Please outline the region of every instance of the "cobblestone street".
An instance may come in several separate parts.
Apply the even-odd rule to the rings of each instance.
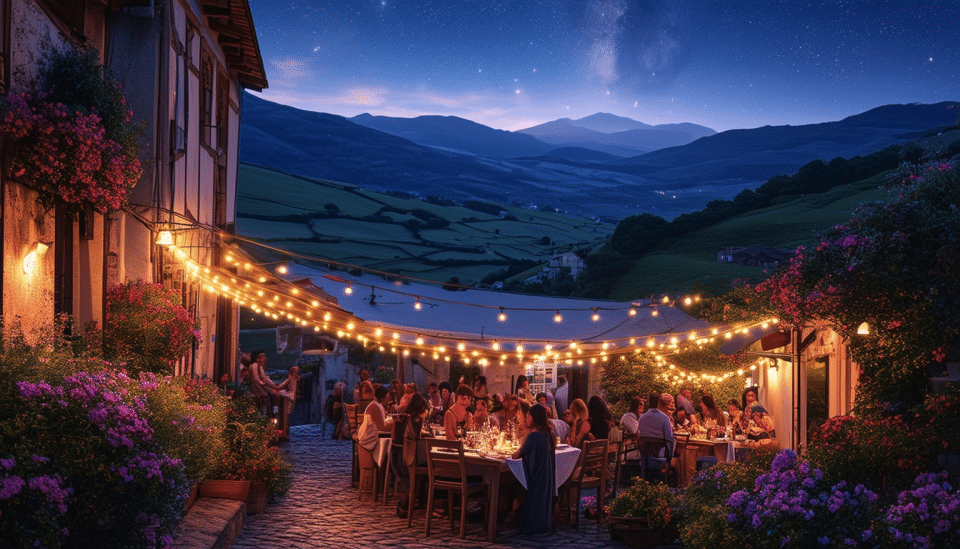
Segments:
[[[280,446],[294,469],[293,487],[282,499],[269,505],[264,513],[247,517],[241,533],[232,548],[313,548],[400,547],[472,548],[522,547],[527,548],[575,548],[626,547],[620,543],[611,541],[605,527],[600,527],[592,520],[581,520],[581,531],[560,523],[554,535],[533,537],[520,535],[515,524],[499,525],[497,543],[487,543],[483,524],[468,523],[466,540],[459,539],[459,521],[455,530],[450,530],[448,519],[434,520],[430,538],[424,538],[424,510],[415,511],[412,528],[406,528],[406,519],[397,518],[395,498],[386,506],[373,503],[367,495],[362,502],[358,499],[356,490],[350,487],[350,467],[351,445],[349,440],[335,441],[322,435],[319,424],[291,427],[291,441]]]

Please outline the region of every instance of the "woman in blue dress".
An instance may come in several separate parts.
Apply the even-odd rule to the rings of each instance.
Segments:
[[[539,404],[531,407],[526,417],[528,433],[521,447],[514,455],[515,459],[522,458],[527,491],[519,518],[519,529],[522,534],[538,534],[550,532],[552,528],[553,499],[556,493],[555,454],[555,441],[550,428],[545,407]]]

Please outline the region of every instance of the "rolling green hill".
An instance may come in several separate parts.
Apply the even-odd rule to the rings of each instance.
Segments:
[[[464,283],[472,283],[519,260],[547,261],[556,250],[600,246],[615,225],[581,217],[503,206],[504,217],[460,207],[442,205],[369,191],[342,184],[290,175],[241,163],[238,180],[237,215],[238,234],[263,242],[287,252],[441,282],[457,277]],[[280,260],[280,255],[257,247],[247,246],[248,251],[264,261]],[[331,204],[336,206],[336,214],[330,214]]]
[[[610,298],[615,300],[630,299],[662,293],[685,294],[720,295],[730,290],[734,279],[747,279],[755,283],[767,278],[764,268],[717,262],[717,253],[727,246],[747,246],[759,244],[777,248],[793,248],[811,243],[819,233],[850,218],[853,211],[858,205],[884,198],[885,192],[877,189],[884,176],[880,175],[863,181],[838,187],[820,195],[807,195],[791,201],[740,215],[728,220],[677,238],[634,261],[630,271],[612,289]]]

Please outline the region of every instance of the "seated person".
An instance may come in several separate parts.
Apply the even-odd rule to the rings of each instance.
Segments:
[[[657,407],[648,411],[639,418],[637,436],[665,439],[667,443],[666,451],[659,456],[647,456],[647,471],[663,471],[668,457],[673,458],[675,447],[675,441],[671,418],[674,406],[674,398],[668,393],[664,393],[659,397]]]
[[[711,428],[717,428],[723,431],[726,427],[726,418],[711,395],[704,393],[701,397],[700,407],[701,409],[700,413],[694,415],[691,419],[692,423],[702,429]]]
[[[444,413],[444,432],[447,440],[457,440],[463,437],[467,431],[471,431],[474,427],[473,418],[467,408],[470,404],[473,398],[473,391],[468,385],[460,384],[455,392],[456,399],[453,405]]]
[[[747,432],[748,439],[759,440],[770,438],[776,438],[775,428],[775,424],[773,419],[762,405],[755,404],[750,409],[751,419]]]
[[[629,411],[622,416],[620,421],[620,425],[624,430],[626,434],[636,434],[638,426],[639,417],[644,413],[644,408],[645,400],[638,396],[634,396],[631,401]]]
[[[745,420],[747,419],[740,408],[740,402],[736,399],[730,399],[727,403],[727,414],[729,419],[729,423],[734,426],[735,430],[739,428],[742,429],[745,425]]]
[[[402,518],[406,518],[408,503],[408,497],[403,494],[408,494],[409,487],[409,467],[415,465],[421,465],[415,454],[417,447],[416,443],[420,438],[424,423],[429,413],[429,405],[424,397],[415,392],[411,397],[405,412],[398,415],[394,423],[391,437],[390,466],[398,480],[397,485],[398,499],[397,514]],[[414,443],[405,446],[405,441]]]
[[[374,392],[375,400],[368,405],[364,413],[363,420],[358,429],[358,444],[367,450],[372,451],[376,448],[378,438],[381,434],[389,435],[392,429],[392,420],[387,416],[386,409],[392,402],[392,394],[387,386],[379,385]]]
[[[478,398],[475,402],[475,411],[473,415],[473,424],[475,428],[479,429],[484,426],[495,426],[499,427],[496,416],[489,413],[488,406],[488,400],[485,398]]]
[[[519,400],[517,396],[512,394],[508,394],[502,398],[502,407],[499,411],[495,412],[496,417],[501,429],[504,429],[509,421],[516,421],[516,417],[519,409]]]
[[[593,440],[590,430],[590,426],[589,417],[586,405],[581,399],[575,399],[570,405],[569,409],[572,417],[572,423],[570,431],[568,435],[567,442],[570,446],[579,448],[584,440]]]

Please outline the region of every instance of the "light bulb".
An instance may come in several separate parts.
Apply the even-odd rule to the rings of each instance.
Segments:
[[[503,322],[507,320],[507,316],[504,311],[504,307],[500,307],[500,311],[498,317],[497,317],[500,322]]]
[[[563,318],[561,314],[557,311],[554,317],[554,322],[557,323],[561,323],[563,320]]]

